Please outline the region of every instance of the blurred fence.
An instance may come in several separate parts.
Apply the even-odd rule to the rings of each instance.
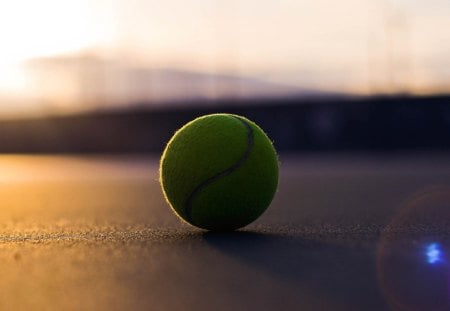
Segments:
[[[274,142],[277,149],[282,152],[320,151],[364,151],[439,150],[450,150],[450,96],[435,96],[433,97],[388,97],[352,99],[348,98],[319,100],[291,99],[269,100],[225,101],[204,102],[197,106],[190,103],[162,106],[158,108],[95,112],[76,115],[0,122],[0,152],[5,153],[160,153],[176,129],[195,117],[208,113],[225,112],[243,115],[258,123],[268,134]]]

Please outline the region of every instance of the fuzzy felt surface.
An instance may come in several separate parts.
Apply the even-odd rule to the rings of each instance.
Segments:
[[[215,114],[201,117],[194,120],[187,124],[178,131],[169,142],[162,156],[160,166],[160,180],[167,200],[175,212],[183,219],[189,223],[202,228],[212,230],[233,230],[244,226],[255,220],[266,210],[273,198],[278,184],[278,161],[276,152],[270,140],[266,135],[256,124],[242,117],[228,114]]]

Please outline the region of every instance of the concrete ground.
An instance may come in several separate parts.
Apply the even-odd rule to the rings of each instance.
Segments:
[[[158,159],[150,157],[117,157],[0,156],[0,310],[390,310],[418,310],[449,309],[450,269],[446,258],[450,247],[450,155],[340,155],[282,155],[279,191],[270,208],[260,219],[240,231],[229,233],[211,233],[188,226],[177,219],[164,201],[159,187],[157,171]]]

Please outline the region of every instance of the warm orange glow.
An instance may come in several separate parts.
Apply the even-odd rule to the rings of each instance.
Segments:
[[[260,79],[266,82],[309,89],[363,94],[405,92],[419,94],[449,92],[449,31],[447,26],[450,6],[446,0],[435,0],[432,7],[423,2],[346,0],[334,3],[325,0],[246,2],[229,1],[177,0],[158,1],[48,0],[37,1],[17,0],[0,2],[0,114],[10,111],[28,111],[32,108],[43,109],[48,106],[66,111],[90,102],[118,102],[130,99],[145,101],[148,94],[133,87],[149,88],[139,75],[130,77],[129,72],[159,68],[193,70],[215,74],[229,74]],[[189,82],[181,87],[179,82],[175,90],[152,89],[152,94],[174,93],[183,88],[188,88]],[[30,61],[34,64],[45,62],[45,66],[29,70]],[[85,55],[95,55],[96,62],[87,64]],[[133,86],[128,90],[125,81]]]
[[[87,1],[60,1],[54,0],[28,1],[20,0],[4,2],[0,5],[0,38],[2,38],[2,48],[0,52],[0,64],[8,63],[45,55],[65,53],[95,45],[107,39],[109,25],[97,24],[97,14],[92,13],[92,8]]]
[[[67,180],[79,180],[79,181],[108,179],[117,180],[132,178],[138,179],[147,178],[156,168],[148,164],[147,159],[142,158],[127,166],[122,165],[128,158],[120,157],[77,157],[20,155],[0,155],[0,184],[10,184],[18,182],[22,183],[27,182],[37,183],[47,181],[51,181],[55,182]]]
[[[110,39],[111,34],[110,29],[111,25],[97,24],[98,12],[93,11],[88,1],[61,1],[53,0],[31,1],[20,0],[16,1],[5,1],[0,4],[0,36],[1,40],[0,59],[0,92],[10,92],[15,93],[27,91],[27,77],[20,62],[36,57],[72,52],[100,44]]]

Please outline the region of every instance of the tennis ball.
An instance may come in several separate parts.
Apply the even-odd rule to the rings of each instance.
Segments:
[[[247,225],[257,219],[269,206],[275,194],[278,183],[278,160],[276,152],[270,140],[263,131],[256,124],[241,116],[229,114],[212,114],[200,117],[188,123],[175,133],[168,143],[162,155],[160,163],[160,180],[166,200],[179,217],[190,224],[204,229],[219,231],[234,230]]]

